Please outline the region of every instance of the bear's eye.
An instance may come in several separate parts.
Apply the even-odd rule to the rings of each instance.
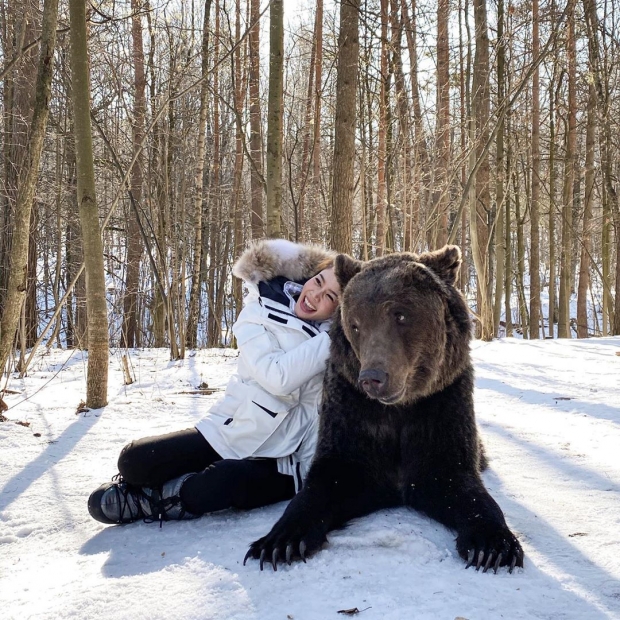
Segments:
[[[359,327],[357,325],[353,324],[351,325],[351,329],[355,334],[359,333]]]
[[[406,320],[406,316],[401,312],[396,312],[394,316],[395,316],[396,321],[399,323],[404,323]]]

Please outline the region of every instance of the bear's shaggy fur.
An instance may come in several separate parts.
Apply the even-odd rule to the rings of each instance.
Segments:
[[[317,452],[304,485],[269,534],[252,544],[246,556],[260,559],[261,570],[266,558],[276,570],[278,561],[304,557],[322,547],[328,531],[342,526],[349,520],[389,506],[406,505],[424,513],[457,532],[456,546],[460,556],[478,568],[523,566],[523,550],[506,524],[501,510],[484,487],[479,472],[486,465],[475,423],[473,400],[473,373],[469,350],[471,323],[468,308],[454,285],[461,261],[459,248],[447,246],[440,251],[418,255],[401,252],[362,264],[343,254],[336,257],[335,272],[343,290],[340,310],[331,330],[332,346],[325,381]]]

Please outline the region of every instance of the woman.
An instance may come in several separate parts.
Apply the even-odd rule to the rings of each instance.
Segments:
[[[243,279],[250,290],[245,306],[233,327],[239,350],[238,368],[228,383],[225,395],[194,428],[132,442],[122,450],[118,461],[119,475],[92,493],[87,504],[91,516],[102,523],[128,523],[138,519],[155,520],[187,519],[231,507],[247,509],[289,499],[300,489],[315,449],[318,426],[318,408],[329,349],[328,329],[339,302],[340,288],[333,270],[334,254],[316,246],[301,245],[282,240],[268,240],[254,243],[234,265],[233,274]]]

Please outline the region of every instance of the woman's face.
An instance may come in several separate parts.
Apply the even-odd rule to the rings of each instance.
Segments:
[[[331,317],[334,313],[339,303],[340,287],[336,278],[333,267],[324,270],[306,282],[295,305],[295,314],[300,318],[305,320],[322,321]]]

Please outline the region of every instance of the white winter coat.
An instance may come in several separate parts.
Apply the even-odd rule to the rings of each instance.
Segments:
[[[297,318],[287,305],[259,295],[257,281],[265,276],[274,277],[279,275],[305,280],[318,272],[312,270],[329,253],[315,246],[302,246],[281,240],[260,242],[247,250],[235,266],[234,273],[243,276],[250,289],[246,304],[232,328],[239,348],[238,368],[228,383],[224,397],[210,409],[209,414],[195,426],[223,458],[241,459],[251,457],[277,458],[279,472],[294,476],[296,489],[300,489],[315,451],[318,428],[318,411],[330,341],[324,325],[317,326]],[[299,263],[304,264],[305,272],[300,276]],[[265,255],[276,262],[265,261]]]

